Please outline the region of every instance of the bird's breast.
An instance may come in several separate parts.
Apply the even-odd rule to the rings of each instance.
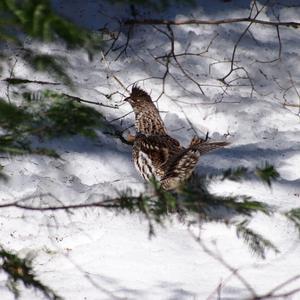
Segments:
[[[146,135],[152,134],[159,134],[164,135],[166,134],[166,130],[162,121],[159,115],[157,115],[150,111],[146,112],[142,112],[136,113],[135,127],[137,131]]]
[[[133,157],[134,163],[136,168],[145,180],[148,181],[153,177],[157,180],[160,180],[160,176],[159,176],[151,158],[151,157],[144,152],[142,151],[136,151],[133,153]]]

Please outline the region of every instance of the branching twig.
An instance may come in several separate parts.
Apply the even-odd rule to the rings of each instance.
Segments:
[[[288,70],[289,78],[290,76],[290,81],[292,85],[292,87],[293,87],[298,98],[299,104],[299,109],[298,113],[300,116],[300,94],[296,86],[292,76],[290,72]]]
[[[279,299],[287,298],[300,292],[300,288],[296,288],[289,291],[280,293],[275,293],[278,292],[280,290],[293,282],[297,281],[300,279],[300,275],[295,275],[297,276],[294,276],[280,284],[275,287],[268,292],[262,295],[261,295],[249,300],[259,300],[270,299],[281,298]]]
[[[221,82],[226,83],[226,78],[227,78],[231,75],[233,71],[237,70],[238,69],[234,68],[235,59],[235,55],[237,50],[237,48],[242,39],[248,31],[251,26],[251,25],[255,22],[251,21],[239,37],[237,41],[234,46],[231,59],[230,71],[223,77],[218,80],[223,81]],[[254,21],[260,13],[264,8],[266,4],[265,5],[260,8],[262,9],[257,10],[257,11],[253,19]],[[252,11],[253,10],[251,10],[249,18],[251,17]],[[254,0],[253,5],[253,6],[257,4],[256,3]]]
[[[280,35],[279,26],[276,26],[276,29],[278,41],[278,57],[272,60],[266,61],[256,60],[256,62],[263,63],[272,63],[281,59],[282,45],[281,39]]]
[[[224,267],[228,270],[230,271],[230,273],[235,275],[235,276],[244,286],[251,294],[253,298],[257,297],[257,295],[254,289],[246,279],[241,275],[240,274],[237,269],[233,267],[227,262],[225,260],[220,254],[214,252],[206,246],[206,245],[199,236],[198,236],[190,230],[189,231],[190,233],[197,243],[200,245],[204,252],[217,261]]]
[[[123,48],[115,59],[116,62],[124,52],[126,54],[128,46],[129,46],[129,43],[131,38],[131,34],[133,29],[133,25],[131,25],[128,30],[126,38],[126,41],[124,46],[121,46],[121,48]]]
[[[245,278],[241,275],[237,269],[233,267],[226,261],[224,259],[219,253],[215,252],[209,248],[207,246],[200,237],[194,233],[190,229],[189,231],[195,240],[201,247],[204,252],[217,261],[225,268],[230,271],[230,275],[222,283],[218,284],[218,287],[211,293],[207,299],[212,299],[215,293],[220,292],[220,288],[225,286],[225,285],[232,277],[236,277],[244,286],[250,293],[252,295],[246,299],[250,300],[260,300],[275,299],[279,298],[281,299],[289,297],[296,294],[300,292],[300,288],[295,288],[290,290],[286,292],[278,293],[277,292],[288,286],[290,284],[300,279],[300,275],[296,275],[281,283],[276,286],[266,293],[259,295]]]
[[[16,58],[14,63],[11,68],[9,77],[7,81],[7,86],[6,91],[8,102],[11,103],[10,94],[10,86],[13,75],[15,66],[16,66],[18,59]]]
[[[166,71],[163,77],[164,81],[169,71],[169,69],[170,59],[173,58],[177,66],[185,77],[186,77],[190,80],[195,84],[196,84],[199,89],[204,96],[205,94],[200,84],[191,76],[188,73],[182,66],[178,60],[175,51],[175,40],[174,33],[170,25],[167,25],[167,28],[168,32],[166,32],[159,28],[154,26],[155,29],[160,32],[164,34],[169,40],[171,45],[170,50],[165,56],[161,56],[162,59],[163,57],[166,61]],[[155,60],[159,59],[157,56]]]

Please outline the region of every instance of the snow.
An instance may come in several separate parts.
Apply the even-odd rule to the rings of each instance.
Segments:
[[[207,53],[179,59],[185,69],[202,83],[205,95],[172,64],[170,68],[175,79],[168,77],[165,83],[165,93],[157,103],[170,134],[186,146],[195,132],[204,137],[207,131],[214,140],[223,139],[226,134],[232,143],[230,147],[207,155],[201,159],[197,169],[199,174],[216,173],[230,167],[244,166],[253,169],[267,161],[275,166],[282,177],[272,185],[272,189],[252,179],[242,183],[227,180],[212,182],[210,190],[221,195],[246,194],[274,206],[283,211],[300,206],[300,130],[299,107],[284,106],[285,101],[298,106],[300,47],[299,29],[280,27],[282,46],[281,59],[270,63],[256,62],[275,59],[279,54],[276,28],[252,24],[251,29],[255,41],[247,34],[239,45],[236,58],[248,71],[254,87],[254,92],[248,79],[238,79],[239,86],[229,88],[224,93],[224,87],[218,80],[230,70],[231,49],[247,24],[229,24],[216,27],[189,25],[173,28],[176,37],[175,50],[183,53],[190,42],[189,52],[203,52],[213,38],[218,34]],[[156,237],[148,239],[148,223],[138,214],[119,214],[99,208],[76,210],[69,214],[62,212],[32,212],[8,208],[0,211],[0,224],[1,244],[23,256],[30,254],[34,257],[34,267],[40,279],[66,299],[82,300],[119,299],[218,299],[217,286],[223,282],[221,299],[243,299],[251,296],[244,285],[196,242],[186,225],[175,219],[164,227],[156,226]],[[62,160],[36,155],[1,158],[0,162],[10,179],[7,183],[0,182],[0,203],[35,195],[34,204],[88,203],[100,197],[112,197],[130,187],[136,194],[144,190],[144,185],[131,160],[131,147],[99,132],[99,140],[91,141],[79,136],[52,140],[45,144],[60,153]],[[89,100],[111,105],[118,105],[118,109],[100,107],[109,121],[131,112],[129,105],[122,102],[124,91],[111,75],[116,75],[126,87],[136,81],[156,99],[161,95],[163,81],[149,77],[161,77],[166,69],[153,61],[152,55],[164,55],[169,48],[168,39],[151,27],[136,27],[130,43],[129,56],[116,59],[117,53],[111,52],[102,63],[100,55],[90,62],[84,50],[69,51],[61,45],[48,45],[39,50],[67,56],[65,67],[76,84],[76,90],[71,91],[64,85],[52,88]],[[251,227],[271,240],[279,250],[279,254],[268,252],[264,261],[251,254],[242,240],[237,239],[234,228],[217,223],[202,224],[201,237],[207,247],[220,256],[252,285],[257,293],[265,293],[286,280],[300,273],[299,248],[300,244],[298,232],[278,213],[271,217],[258,213],[251,222]],[[201,1],[194,9],[173,7],[165,12],[156,12],[153,16],[181,20],[191,17],[212,19],[248,16],[250,1]],[[103,1],[71,1],[53,1],[55,8],[80,24],[96,30],[108,23],[111,30],[116,30],[116,25],[107,15],[112,13],[112,7]],[[47,75],[33,72],[23,62],[18,61],[14,71],[16,77],[52,81]],[[274,10],[285,20],[299,21],[300,7],[286,8],[276,4]],[[6,277],[0,272],[0,300],[14,299],[4,286]],[[133,113],[114,123],[126,128],[134,123]],[[23,288],[21,299],[40,299],[41,295]],[[121,18],[129,14],[117,4],[113,9],[115,16]],[[269,9],[261,14],[261,19],[274,20],[273,10]],[[299,279],[285,287],[282,291],[300,287]],[[5,82],[1,81],[1,97],[6,98]],[[40,85],[30,85],[31,90],[40,90]],[[103,95],[117,92],[110,100]],[[125,32],[121,32],[121,41],[126,42]],[[2,79],[10,75],[7,69],[2,75]],[[299,293],[287,299],[299,299]],[[240,69],[239,74],[244,77],[244,72]],[[235,79],[236,72],[229,79]]]

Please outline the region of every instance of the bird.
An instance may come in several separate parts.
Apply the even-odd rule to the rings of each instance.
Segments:
[[[145,91],[134,85],[131,92],[130,96],[123,100],[126,101],[132,106],[135,116],[135,128],[137,132],[142,133],[146,135],[154,134],[161,135],[168,135],[164,124],[159,114],[158,110],[154,104],[150,96]]]
[[[135,114],[135,123],[136,135],[133,140],[133,147],[132,156],[135,167],[145,180],[149,181],[153,178],[160,182],[162,188],[166,190],[172,190],[176,189],[189,179],[193,172],[200,157],[210,151],[227,146],[229,143],[225,141],[217,142],[210,142],[206,139],[202,139],[196,136],[193,137],[188,147],[186,148],[180,145],[179,141],[168,135],[166,128],[150,96],[143,90],[136,86],[132,86],[131,95],[124,100],[131,104]]]

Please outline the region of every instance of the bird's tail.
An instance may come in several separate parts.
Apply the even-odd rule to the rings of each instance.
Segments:
[[[226,146],[230,144],[229,142],[224,142],[226,141],[220,142],[210,142],[199,138],[195,136],[194,136],[188,148],[192,150],[196,150],[199,151],[200,155],[206,154],[207,153],[213,150],[221,148]]]
[[[170,190],[175,188],[190,177],[195,168],[199,158],[202,155],[213,150],[221,148],[229,144],[228,142],[209,142],[205,140],[194,137],[191,142],[188,148],[183,150],[174,157],[173,160],[169,161],[167,169],[164,176],[161,181],[163,188]]]

